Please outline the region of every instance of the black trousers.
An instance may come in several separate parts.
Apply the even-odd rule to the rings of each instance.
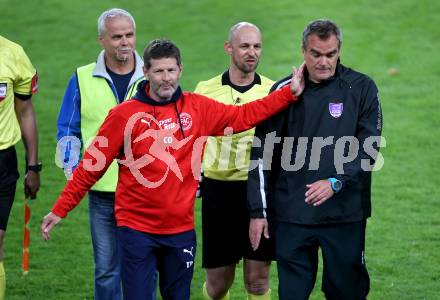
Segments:
[[[302,225],[290,223],[276,222],[275,227],[276,255],[279,280],[279,300],[299,300],[308,299],[313,289],[315,283],[318,265],[318,251],[320,247],[323,258],[323,275],[321,288],[328,300],[365,300],[369,290],[369,277],[364,260],[365,234],[366,220],[361,222],[318,225]]]

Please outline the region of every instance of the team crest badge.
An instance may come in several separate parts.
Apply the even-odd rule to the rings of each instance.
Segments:
[[[7,94],[7,83],[0,83],[0,101],[4,100]]]
[[[192,126],[192,116],[187,113],[184,112],[180,114],[180,119],[182,127],[183,130],[185,131],[189,130]]]
[[[31,86],[32,94],[35,94],[38,90],[38,75],[36,72],[32,79],[31,84]]]
[[[343,111],[343,103],[329,103],[329,112],[331,116],[335,118],[339,118],[342,115]]]

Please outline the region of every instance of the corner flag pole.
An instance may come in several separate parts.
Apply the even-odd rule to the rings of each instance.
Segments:
[[[31,212],[30,208],[28,204],[28,198],[29,197],[25,196],[24,203],[24,228],[23,249],[23,275],[27,275],[29,270],[29,253],[30,235],[30,231],[28,227],[29,222],[31,217]]]

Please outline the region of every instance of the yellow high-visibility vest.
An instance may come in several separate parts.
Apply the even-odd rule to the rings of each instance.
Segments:
[[[97,63],[91,63],[91,64],[78,68],[77,73],[78,82],[81,99],[80,111],[81,121],[81,132],[83,143],[83,153],[91,141],[92,141],[110,110],[118,104],[117,99],[106,79],[101,77],[93,76],[93,71]],[[118,166],[116,161],[113,161],[104,175],[91,189],[97,191],[115,192],[118,179]],[[125,100],[130,99],[136,92],[138,83],[142,80],[138,80],[128,88],[126,95]]]

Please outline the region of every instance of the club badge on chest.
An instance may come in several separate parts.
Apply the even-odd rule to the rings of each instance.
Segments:
[[[338,118],[342,115],[343,111],[343,103],[329,103],[329,111],[330,115],[334,118]]]

